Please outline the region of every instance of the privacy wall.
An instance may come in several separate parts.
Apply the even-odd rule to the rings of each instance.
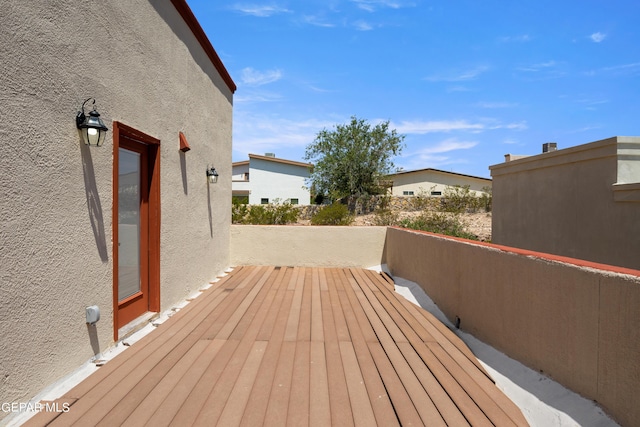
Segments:
[[[534,369],[540,371],[587,398],[595,400],[623,425],[635,426],[640,418],[640,365],[640,271],[592,263],[535,252],[395,228],[388,228],[385,249],[386,262],[392,274],[418,283],[453,323],[458,318],[462,329]]]

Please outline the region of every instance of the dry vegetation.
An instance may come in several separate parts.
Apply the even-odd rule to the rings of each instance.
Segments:
[[[491,232],[492,218],[490,212],[478,212],[474,213],[466,213],[460,214],[462,221],[466,224],[469,231],[477,236],[479,241],[491,241]],[[378,225],[377,220],[377,214],[371,213],[372,214],[357,215],[351,225],[354,226],[373,226]],[[416,218],[422,214],[422,212],[416,211],[396,211],[399,220]],[[299,225],[310,225],[310,220],[306,219],[299,219],[296,224]]]
[[[381,226],[397,226],[483,241],[491,241],[491,208],[492,200],[491,191],[488,187],[478,198],[470,191],[468,186],[447,187],[442,198],[423,195],[408,198],[388,196],[368,196],[364,198],[350,198],[330,205],[294,206],[288,203],[277,203],[266,205],[245,205],[234,201],[232,212],[232,220],[234,224],[266,224],[322,225]]]

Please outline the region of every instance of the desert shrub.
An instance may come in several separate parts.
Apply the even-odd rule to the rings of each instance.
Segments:
[[[316,214],[311,217],[311,225],[350,225],[353,221],[353,215],[351,215],[347,206],[338,202],[328,205],[319,210]]]
[[[248,206],[240,200],[236,198],[232,198],[232,224],[242,224],[244,220],[248,213]]]
[[[438,206],[440,202],[439,198],[433,197],[431,193],[437,186],[432,186],[428,192],[421,187],[418,194],[414,196],[409,199],[409,206],[414,210],[418,211],[434,209]]]
[[[483,192],[478,201],[479,203],[479,207],[485,211],[486,212],[491,212],[492,210],[492,187],[487,186],[482,188]]]
[[[443,196],[441,204],[441,211],[453,213],[461,213],[469,211],[474,212],[478,207],[478,199],[471,191],[469,185],[461,186],[457,185],[452,187],[450,186],[446,187]]]
[[[384,196],[379,196],[377,205],[374,211],[374,216],[373,220],[376,225],[381,226],[386,226],[397,225],[399,218],[398,213],[393,210],[391,204],[391,195],[386,195]]]
[[[462,220],[459,215],[453,214],[453,215],[440,212],[426,212],[416,218],[412,219],[406,219],[401,221],[400,225],[406,228],[425,231],[474,240],[478,240],[478,237],[469,231],[466,224]]]
[[[399,221],[399,217],[398,213],[391,210],[386,210],[382,211],[376,211],[374,215],[373,220],[374,224],[378,226],[392,226],[397,225]]]
[[[232,222],[239,224],[268,225],[283,225],[296,222],[300,211],[294,206],[289,203],[281,204],[277,203],[262,205],[238,205],[234,203],[232,210]]]

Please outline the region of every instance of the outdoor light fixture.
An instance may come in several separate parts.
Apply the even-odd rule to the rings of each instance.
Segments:
[[[216,167],[210,166],[212,167],[207,167],[206,172],[206,174],[208,178],[209,183],[213,184],[217,182],[218,177],[218,173],[215,168]]]
[[[89,97],[82,105],[82,110],[77,113],[76,120],[77,128],[81,130],[83,139],[86,144],[92,146],[102,146],[108,128],[104,124],[100,118],[100,114],[97,112],[95,104],[95,99]],[[84,107],[87,102],[93,99],[93,110],[89,112],[89,117],[86,116],[84,112]]]

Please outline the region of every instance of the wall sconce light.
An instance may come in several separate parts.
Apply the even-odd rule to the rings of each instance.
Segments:
[[[76,120],[77,128],[81,130],[83,140],[87,145],[94,146],[102,146],[108,128],[104,124],[100,118],[100,114],[97,112],[95,104],[95,99],[89,98],[82,103],[82,109],[77,113]],[[93,110],[89,112],[89,117],[86,116],[84,112],[84,106],[90,99],[93,99]]]
[[[218,177],[218,173],[215,168],[216,167],[210,166],[212,167],[207,167],[206,172],[207,177],[210,184],[213,184],[217,182]]]

